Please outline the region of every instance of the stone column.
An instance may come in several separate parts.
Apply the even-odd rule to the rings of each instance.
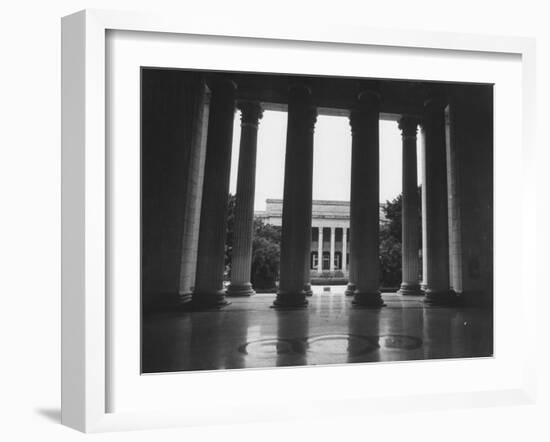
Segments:
[[[347,228],[343,226],[342,231],[342,270],[345,276],[347,261]]]
[[[424,255],[426,248],[426,236],[427,238],[426,229],[426,223],[425,221],[426,217],[425,206],[426,197],[425,174],[425,166],[426,162],[425,160],[424,137],[424,132],[422,129],[420,132],[420,139],[421,145],[420,156],[421,156],[420,160],[423,166],[421,169],[422,176],[421,195],[421,202],[422,220],[421,224],[422,232],[422,244],[421,242],[422,250],[422,279],[420,285],[421,291],[425,293],[426,287],[426,273],[427,275],[426,266],[427,262]]]
[[[305,258],[304,279],[304,291],[307,296],[312,296],[313,293],[311,285],[310,272],[311,247],[312,231],[312,208],[313,202],[312,198],[313,184],[313,134],[314,128],[312,124],[311,129],[311,139],[307,141],[311,146],[311,165],[308,169],[303,171],[308,175],[303,186],[305,186],[304,190],[306,194],[307,199],[304,203],[310,209],[306,211],[307,225],[307,238]],[[317,114],[315,109],[315,111],[315,121]],[[307,121],[306,124],[310,124]]]
[[[189,164],[185,172],[187,191],[184,205],[185,215],[185,220],[183,224],[182,242],[182,249],[180,265],[179,286],[178,294],[180,303],[185,303],[191,300],[194,287],[200,218],[200,207],[201,203],[206,142],[209,97],[206,92],[206,84],[202,78],[199,83],[195,85],[196,92],[193,113],[192,123],[191,148]]]
[[[402,281],[399,292],[403,295],[421,295],[418,278],[419,272],[419,260],[418,251],[420,246],[419,229],[419,205],[417,177],[417,132],[418,120],[412,117],[404,116],[399,120],[399,127],[402,132]]]
[[[333,273],[335,269],[334,263],[335,253],[335,228],[331,226],[330,230],[331,234],[330,239],[330,257],[329,270],[332,274]]]
[[[311,269],[311,246],[310,246],[306,255],[305,256],[305,261],[304,278],[305,282],[304,287],[304,291],[306,294],[306,296],[312,296],[313,294],[311,283],[310,271]],[[310,234],[310,241],[311,239],[311,232]]]
[[[232,258],[231,283],[227,289],[227,296],[249,296],[255,293],[250,282],[252,250],[254,204],[258,124],[262,114],[262,110],[258,102],[245,101],[238,104],[241,111],[241,131],[236,200],[234,227],[234,244]]]
[[[280,307],[298,307],[307,305],[306,294],[304,290],[305,280],[305,255],[310,252],[311,244],[312,179],[313,173],[313,135],[317,112],[311,101],[311,92],[309,88],[303,85],[294,85],[289,89],[287,135],[282,222],[280,278],[279,289],[273,306]]]
[[[322,265],[323,245],[323,227],[319,227],[318,244],[318,272],[322,272]]]
[[[422,124],[423,136],[423,156],[424,160],[423,177],[424,197],[422,202],[424,230],[426,234],[423,256],[425,263],[425,286],[426,302],[432,304],[447,304],[453,302],[456,297],[450,292],[449,279],[449,253],[447,183],[445,119],[444,115],[445,101],[440,97],[430,99],[425,102],[424,113]]]
[[[353,251],[353,233],[351,229],[351,221],[350,223],[350,245],[349,250],[350,258],[349,262],[348,283],[345,292],[345,296],[353,296],[356,288],[355,281],[355,270],[353,254],[352,249]]]
[[[355,267],[354,282],[355,286],[353,305],[378,308],[384,305],[379,290],[379,95],[371,91],[364,91],[359,95],[357,106],[351,113],[350,120],[352,135],[351,191],[350,212],[350,225],[353,244],[351,248],[352,256],[352,262]]]
[[[206,153],[202,202],[201,211],[195,287],[191,302],[194,307],[201,308],[219,307],[227,304],[223,287],[224,259],[226,236],[226,224],[234,115],[235,109],[235,93],[236,85],[231,81],[221,78],[216,78],[208,83],[211,90],[211,96],[206,148]]]

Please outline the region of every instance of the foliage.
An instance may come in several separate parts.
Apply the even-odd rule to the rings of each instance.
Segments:
[[[402,255],[401,246],[402,237],[401,222],[402,196],[400,195],[394,199],[385,203],[382,207],[384,218],[381,222],[380,227],[380,244],[379,248],[380,272],[380,278],[381,286],[386,287],[399,287],[402,275],[401,268],[402,264],[401,259]]]
[[[380,272],[381,286],[386,287],[399,287],[402,277],[402,194],[390,201],[386,201],[382,208],[384,216],[380,226]],[[419,223],[418,230],[419,228],[418,237],[421,238],[421,223]],[[417,190],[419,196],[418,201],[421,201],[420,197],[421,189],[419,186]],[[421,215],[420,204],[417,208],[419,219]]]
[[[252,258],[251,281],[255,289],[270,289],[276,286],[276,281],[278,280],[280,252],[281,228],[279,227],[264,223],[261,219],[255,217],[253,231]],[[236,196],[229,193],[226,226],[225,263],[225,279],[230,281],[231,275],[231,265],[234,241],[234,230],[235,210]]]
[[[280,227],[264,223],[261,219],[254,218],[254,233],[252,251],[252,262],[251,281],[255,289],[270,289],[275,287],[278,279],[279,272],[280,254],[281,231]]]
[[[228,196],[227,219],[226,220],[226,232],[225,255],[225,278],[228,279],[230,278],[231,270],[231,262],[234,240],[234,226],[235,210],[236,196],[230,193]]]

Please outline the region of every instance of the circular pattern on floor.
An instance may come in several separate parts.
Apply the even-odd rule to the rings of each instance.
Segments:
[[[360,335],[344,334],[324,334],[322,335],[307,338],[306,343],[306,348],[308,353],[320,354],[329,356],[348,355],[354,356],[367,353],[377,349],[378,347],[369,337]]]
[[[278,355],[301,355],[308,354],[334,356],[356,356],[363,355],[378,349],[395,350],[411,350],[419,348],[422,344],[422,340],[416,337],[403,335],[391,335],[371,336],[333,333],[307,337],[302,339],[298,338],[265,338],[251,341],[239,346],[238,351],[243,354],[269,358]]]
[[[379,344],[381,348],[392,349],[407,350],[411,350],[419,348],[422,344],[422,340],[419,338],[410,336],[402,335],[383,335],[379,337]]]
[[[296,353],[295,344],[296,346],[295,340],[287,339],[265,338],[248,342],[238,348],[238,351],[246,355],[252,354],[256,357],[271,357],[275,355]]]

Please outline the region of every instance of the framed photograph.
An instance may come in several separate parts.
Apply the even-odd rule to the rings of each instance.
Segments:
[[[371,412],[480,406],[533,402],[535,387],[533,355],[536,299],[527,261],[536,242],[529,224],[534,206],[532,165],[535,82],[533,39],[349,28],[343,26],[259,27],[237,19],[220,26],[195,17],[182,20],[141,14],[88,10],[62,18],[62,423],[85,432],[336,415],[365,415]]]

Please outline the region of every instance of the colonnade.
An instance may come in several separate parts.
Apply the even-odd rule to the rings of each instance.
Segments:
[[[195,287],[192,296],[192,303],[201,307],[219,307],[226,303],[226,296],[248,296],[254,294],[250,281],[257,142],[258,128],[262,113],[260,102],[235,100],[236,83],[219,78],[210,85],[211,93]],[[423,116],[403,115],[399,121],[403,143],[403,208],[402,212],[403,276],[400,292],[405,295],[421,293],[419,277],[419,225],[416,159],[417,129],[421,124],[423,135],[423,181],[422,217],[425,233],[423,252],[424,268],[423,281],[427,303],[449,302],[453,298],[449,286],[449,250],[447,208],[447,176],[445,140],[444,100],[440,96],[426,100]],[[293,84],[288,91],[288,116],[285,164],[279,285],[274,307],[305,307],[310,290],[309,271],[312,217],[313,138],[317,112],[310,87],[305,84]],[[374,90],[362,90],[349,113],[352,141],[350,218],[349,283],[345,294],[353,295],[353,306],[377,308],[383,306],[379,284],[379,149],[380,94]],[[232,263],[232,279],[226,293],[223,286],[224,252],[233,120],[236,107],[241,110],[241,136],[235,214],[235,233]],[[331,233],[331,270],[334,265],[334,229]],[[323,232],[319,228],[319,257],[322,261]],[[343,231],[343,260],[347,253],[346,229]]]
[[[316,255],[317,253],[317,267],[313,266],[311,268],[315,269],[319,272],[326,270],[333,273],[336,270],[346,271],[348,262],[347,255],[347,235],[348,227],[345,226],[341,227],[326,227],[320,226],[312,228],[318,230],[318,236],[317,234],[318,241]],[[329,264],[327,268],[324,268],[323,264],[325,249],[325,242],[323,230],[327,229],[330,232],[328,236],[329,242],[328,252],[329,260]],[[336,236],[336,230],[338,229],[342,230],[341,243],[340,241],[341,246],[338,252],[336,250],[337,243]],[[336,259],[337,253],[341,254],[340,264],[337,269],[336,263]]]

